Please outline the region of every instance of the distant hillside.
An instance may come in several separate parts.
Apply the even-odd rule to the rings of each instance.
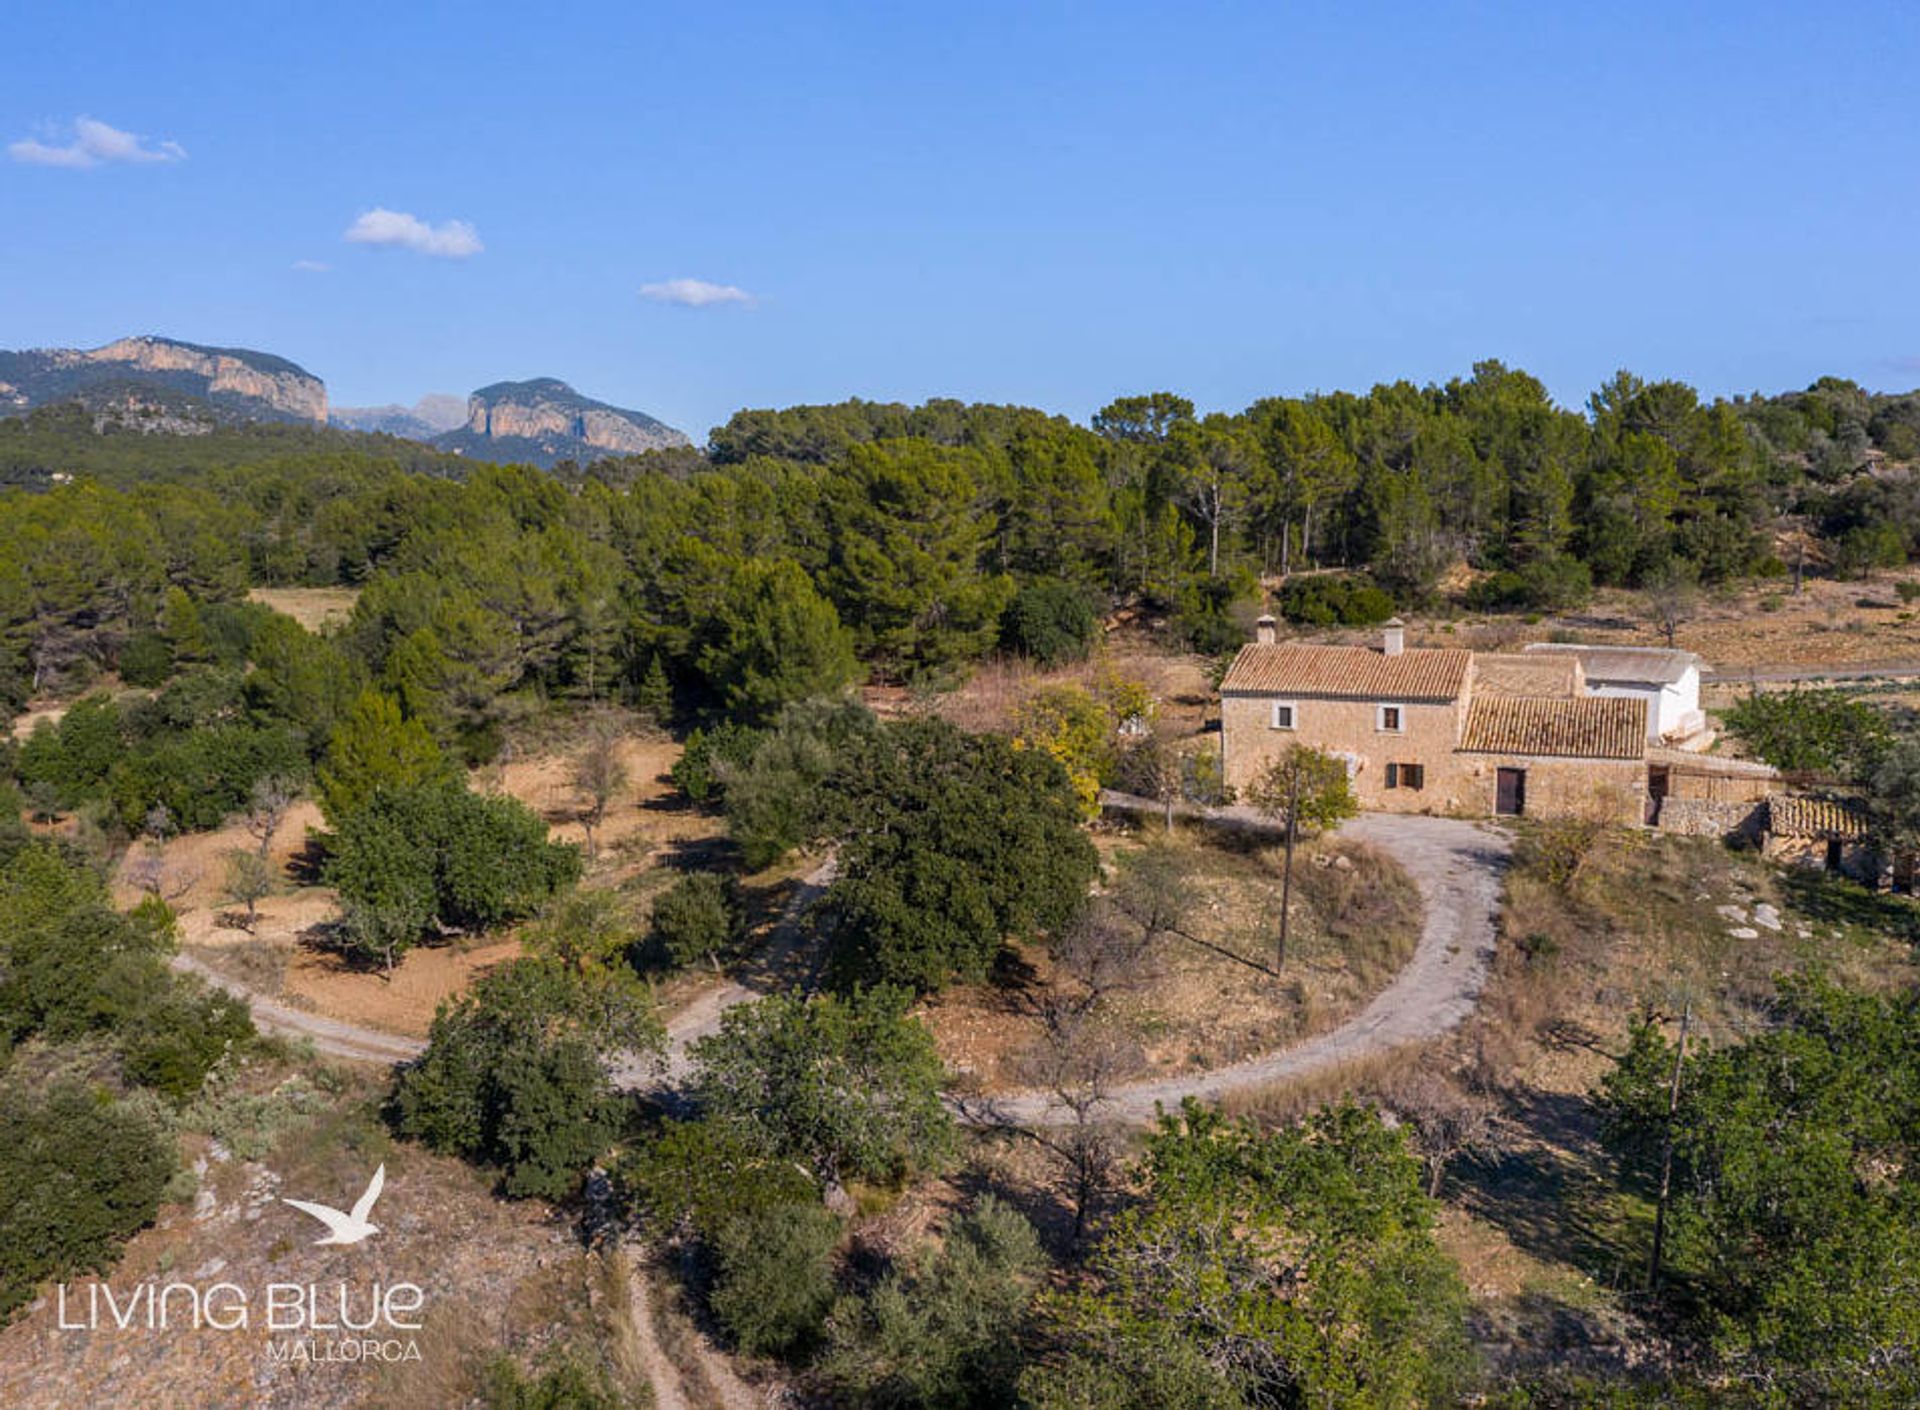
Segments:
[[[551,377],[518,382],[501,382],[476,390],[468,399],[467,425],[433,439],[436,447],[472,458],[501,462],[528,462],[548,468],[565,459],[584,465],[603,458],[692,445],[687,435],[644,413],[621,408],[583,396],[567,384]]]
[[[331,424],[345,429],[386,434],[424,441],[429,441],[464,424],[467,419],[467,403],[459,397],[443,394],[431,394],[422,397],[410,407],[397,404],[369,407],[333,407],[329,417]]]
[[[299,462],[358,474],[351,466],[390,465],[421,473],[461,478],[471,467],[462,459],[417,441],[283,420],[211,419],[205,403],[187,396],[141,388],[138,415],[127,419],[71,401],[35,409],[24,415],[0,416],[0,487],[44,488],[62,476],[89,476],[114,485],[179,478],[193,480],[233,467]]]
[[[325,383],[287,359],[254,350],[212,347],[152,336],[124,338],[96,349],[40,349],[0,353],[0,416],[55,403],[77,401],[97,413],[137,417],[137,408],[149,403],[161,409],[162,418],[177,414],[206,421],[259,420],[325,424],[328,418]],[[200,407],[179,399],[192,397]]]

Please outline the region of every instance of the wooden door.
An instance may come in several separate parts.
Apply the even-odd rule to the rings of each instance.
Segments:
[[[1496,773],[1496,814],[1504,816],[1519,816],[1525,811],[1525,781],[1526,773],[1525,769],[1500,767]]]

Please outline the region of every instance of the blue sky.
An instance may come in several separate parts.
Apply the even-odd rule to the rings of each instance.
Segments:
[[[1166,387],[1227,410],[1263,395],[1448,377],[1486,356],[1529,368],[1573,406],[1614,368],[1688,379],[1711,393],[1792,388],[1830,371],[1881,389],[1920,385],[1919,6],[1905,5],[752,5],[68,4],[15,7],[0,36],[0,346],[91,345],[135,330],[274,351],[325,377],[337,404],[369,404],[542,374],[701,433],[740,405],[940,395],[1030,403],[1084,418],[1115,394]],[[695,308],[640,292],[684,279],[743,292]],[[343,238],[370,211],[369,231],[385,244]]]

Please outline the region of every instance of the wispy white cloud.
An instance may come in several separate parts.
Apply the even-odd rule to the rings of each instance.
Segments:
[[[325,262],[309,259],[298,259],[292,262],[291,268],[297,272],[316,274],[325,273],[331,271],[331,265]]]
[[[179,143],[169,140],[153,141],[86,116],[78,117],[65,134],[49,131],[42,135],[51,140],[28,138],[10,142],[7,151],[12,160],[25,164],[78,169],[116,163],[133,164],[173,163],[185,160],[187,153]]]
[[[677,278],[641,285],[640,295],[648,300],[694,308],[733,304],[751,306],[755,301],[751,294],[737,286],[720,284],[694,278]]]
[[[474,226],[463,220],[447,220],[435,226],[409,213],[378,207],[361,214],[343,234],[346,241],[375,247],[400,248],[439,258],[464,259],[481,252],[484,247]]]

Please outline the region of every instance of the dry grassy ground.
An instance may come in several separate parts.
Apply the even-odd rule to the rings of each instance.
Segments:
[[[1817,666],[1859,666],[1920,659],[1920,621],[1895,592],[1900,581],[1920,581],[1920,572],[1902,569],[1851,582],[1809,577],[1797,596],[1789,579],[1766,580],[1701,595],[1695,617],[1678,625],[1674,645],[1696,653],[1732,679],[1745,670],[1790,669]],[[1665,636],[1646,615],[1642,599],[1635,593],[1607,589],[1582,610],[1531,622],[1515,616],[1469,616],[1448,624],[1416,622],[1409,644],[1470,646],[1483,650],[1514,649],[1525,642],[1550,639],[1643,646],[1666,646]]]
[[[392,976],[347,962],[330,943],[329,925],[338,908],[332,890],[315,882],[307,833],[323,826],[316,806],[305,801],[294,809],[276,837],[272,855],[282,887],[258,905],[259,919],[251,935],[242,927],[238,911],[221,895],[226,855],[252,841],[239,826],[172,839],[163,850],[165,883],[180,918],[183,944],[200,960],[276,997],[321,1014],[411,1036],[424,1036],[438,1003],[463,991],[477,973],[520,953],[511,935],[417,947],[405,955]],[[588,882],[644,897],[669,880],[672,866],[693,862],[716,843],[723,829],[719,819],[682,806],[667,776],[680,746],[660,736],[634,734],[620,746],[630,780],[598,830],[599,856]],[[542,813],[558,840],[582,841],[577,802],[568,783],[571,752],[558,749],[514,758],[476,775],[475,785],[503,790]],[[132,879],[143,863],[141,847],[122,860],[118,893],[124,903],[138,898]],[[695,976],[683,988],[707,982]]]
[[[1167,844],[1155,824],[1140,833],[1101,833],[1102,850],[1110,872],[1144,845],[1170,846],[1195,900],[1184,928],[1205,945],[1171,935],[1159,940],[1138,986],[1118,997],[1117,1013],[1141,1047],[1141,1079],[1209,1069],[1284,1047],[1346,1021],[1390,980],[1417,942],[1420,918],[1419,894],[1401,868],[1383,853],[1362,843],[1333,839],[1305,844],[1297,852],[1288,959],[1279,977],[1264,971],[1274,964],[1282,883],[1280,851],[1273,847],[1236,845],[1231,835],[1182,830]],[[1057,979],[1044,946],[1027,946],[1008,956],[988,983],[955,987],[928,1001],[922,1010],[945,1060],[967,1090],[988,1093],[1024,1086],[1022,1059],[1040,1037],[1039,1005]]]
[[[320,632],[329,627],[342,623],[350,616],[359,594],[359,589],[347,587],[255,587],[248,592],[248,598],[292,618],[309,631]]]

